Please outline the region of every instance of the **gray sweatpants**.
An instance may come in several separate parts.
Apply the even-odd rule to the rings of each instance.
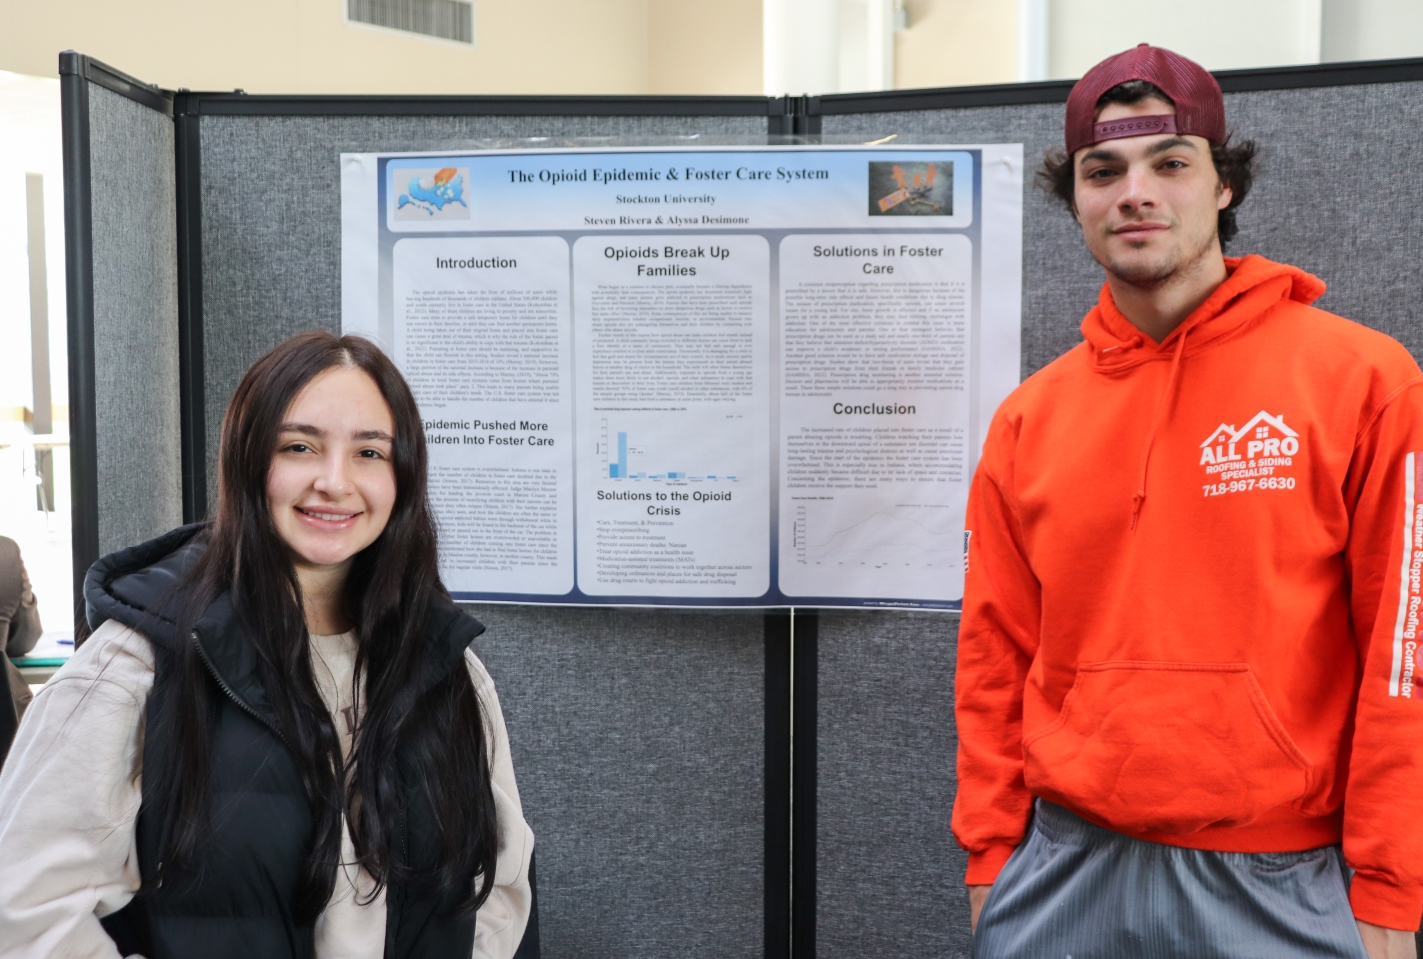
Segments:
[[[1300,852],[1255,854],[1200,851],[1147,842],[1099,828],[1059,806],[1039,800],[1029,834],[1002,870],[984,907],[974,940],[973,959],[1296,959],[1367,959],[1349,904],[1345,869],[1338,846]]]

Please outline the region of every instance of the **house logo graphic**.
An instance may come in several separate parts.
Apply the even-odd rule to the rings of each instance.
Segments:
[[[1283,417],[1260,411],[1239,430],[1223,422],[1201,445],[1201,465],[1257,459],[1263,457],[1294,456],[1299,450],[1298,433],[1284,423]]]
[[[1238,428],[1223,422],[1201,443],[1199,465],[1203,467],[1210,483],[1206,487],[1207,495],[1253,489],[1294,489],[1294,479],[1282,480],[1282,470],[1292,466],[1301,448],[1299,433],[1285,423],[1283,415],[1269,413],[1262,410]]]

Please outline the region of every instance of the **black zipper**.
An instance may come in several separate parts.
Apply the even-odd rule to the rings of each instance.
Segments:
[[[200,643],[198,630],[193,630],[191,634],[194,644],[209,673],[226,695],[240,708],[269,729],[278,737],[290,751],[290,743],[279,728],[264,717],[237,695],[219,673],[204,649]]]

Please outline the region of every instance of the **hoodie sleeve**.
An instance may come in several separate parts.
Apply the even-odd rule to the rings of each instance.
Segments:
[[[1344,854],[1354,873],[1350,894],[1354,914],[1358,919],[1397,930],[1417,930],[1423,913],[1423,835],[1416,826],[1423,817],[1423,690],[1417,664],[1423,593],[1423,380],[1415,379],[1391,395],[1360,438],[1346,491],[1353,509],[1348,550],[1352,613],[1362,668],[1344,808]]]
[[[991,884],[1025,834],[1032,801],[1023,779],[1022,728],[1023,698],[1028,669],[1038,646],[1041,602],[1040,587],[1026,558],[1011,497],[1013,435],[1000,409],[988,436],[968,500],[965,596],[958,640],[955,711],[959,744],[957,762],[958,787],[952,821],[955,838],[970,853],[966,881],[970,885]]]

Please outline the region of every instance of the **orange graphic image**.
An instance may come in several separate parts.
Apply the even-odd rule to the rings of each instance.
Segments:
[[[931,162],[924,173],[911,175],[907,177],[899,165],[895,164],[892,168],[892,172],[899,189],[879,200],[878,205],[882,212],[907,201],[911,206],[924,205],[937,212],[941,209],[940,205],[933,203],[927,198],[933,189],[936,177],[936,166]]]

